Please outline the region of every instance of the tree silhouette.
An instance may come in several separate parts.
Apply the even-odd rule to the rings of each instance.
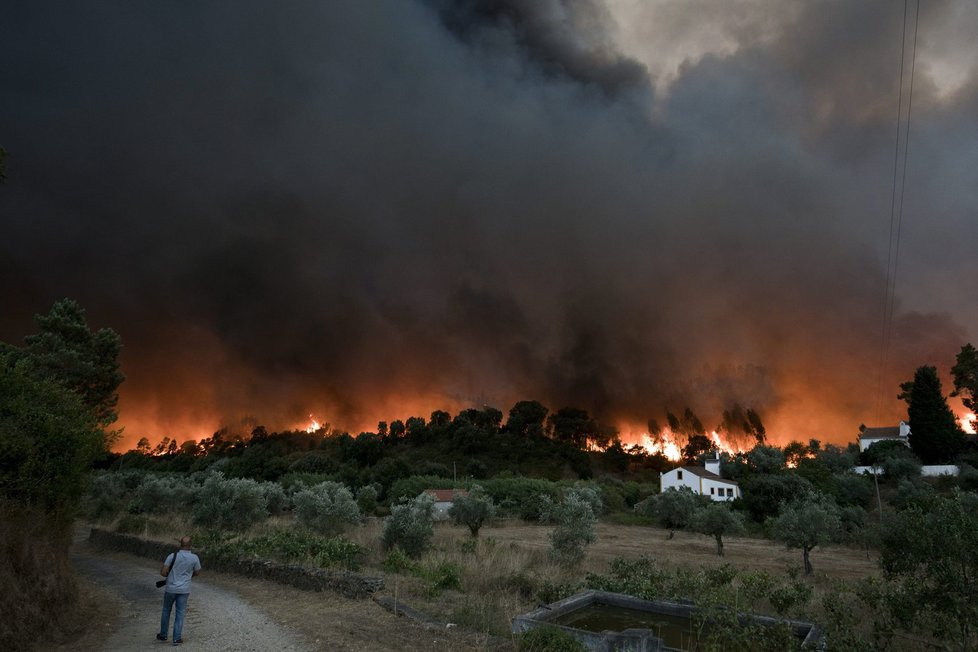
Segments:
[[[950,462],[962,449],[964,442],[963,432],[959,428],[943,394],[935,366],[922,366],[916,370],[913,380],[901,384],[902,393],[897,397],[908,402],[908,413],[910,430],[909,442],[912,449],[925,464],[938,464]]]

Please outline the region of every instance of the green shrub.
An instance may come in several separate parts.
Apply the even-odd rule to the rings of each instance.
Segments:
[[[755,604],[768,597],[775,584],[774,578],[768,573],[764,571],[746,571],[739,576],[739,594],[745,604]]]
[[[545,626],[526,631],[519,636],[517,648],[518,652],[587,652],[587,647],[573,636],[553,626]]]
[[[557,562],[566,565],[575,565],[583,559],[586,546],[595,541],[594,527],[601,504],[599,492],[594,487],[576,486],[565,490],[562,501],[555,503],[550,500],[541,513],[541,519],[557,524],[550,535],[551,555]]]
[[[337,534],[347,525],[358,523],[361,517],[359,508],[349,489],[340,483],[324,482],[301,490],[293,496],[295,522],[302,526],[323,534]]]
[[[576,582],[555,583],[548,580],[542,580],[533,595],[539,603],[546,604],[558,601],[569,597],[579,592],[583,586],[580,583]]]
[[[428,546],[433,535],[433,518],[432,513],[435,499],[423,492],[410,501],[391,507],[391,514],[385,519],[382,539],[382,543],[385,550],[389,550],[395,546],[400,547],[408,556],[416,556],[422,553]]]
[[[813,592],[813,587],[805,582],[797,580],[794,580],[775,587],[769,592],[768,599],[772,606],[779,615],[790,615],[790,612],[805,606],[810,602]]]
[[[374,483],[363,486],[356,492],[356,502],[361,512],[366,515],[373,514],[376,509],[378,500],[380,493],[380,486]]]
[[[196,500],[197,486],[187,482],[185,477],[181,476],[150,474],[146,474],[139,485],[135,489],[128,508],[131,513],[162,513],[189,508]]]
[[[439,476],[414,475],[409,477],[397,479],[391,486],[387,495],[390,504],[394,505],[403,500],[409,500],[430,488],[465,488],[466,483],[453,481]]]
[[[278,482],[288,496],[304,488],[310,487],[331,480],[330,476],[325,474],[306,472],[289,472],[279,478]]]
[[[471,539],[456,541],[456,547],[462,554],[473,555],[478,551],[478,540],[469,538]]]
[[[424,591],[427,597],[434,597],[439,595],[445,590],[453,590],[462,591],[461,569],[459,565],[451,562],[443,562],[430,567],[420,568],[419,576],[426,581]]]
[[[124,498],[127,491],[125,480],[120,473],[103,472],[96,473],[90,480],[88,489],[87,506],[87,512],[92,518],[99,519],[113,516],[121,511],[124,506]]]
[[[654,559],[648,556],[643,556],[635,560],[616,557],[609,563],[609,575],[603,575],[588,573],[586,577],[586,586],[591,589],[620,593],[624,593],[645,599],[656,599],[664,596],[666,589],[671,583],[671,577],[669,573],[661,568]]]
[[[395,547],[388,551],[382,563],[382,567],[386,572],[393,573],[413,572],[417,565],[399,548]]]
[[[195,524],[234,530],[242,530],[265,520],[268,515],[267,506],[264,494],[258,482],[248,479],[227,479],[220,473],[213,473],[208,477],[199,491],[199,497],[192,511],[193,520]]]
[[[267,559],[290,563],[300,563],[313,564],[323,568],[340,567],[351,570],[359,569],[366,551],[363,547],[342,537],[327,538],[307,531],[290,529],[291,530],[278,530],[254,537],[233,540],[223,533],[203,533],[195,538],[196,546],[214,557]]]
[[[504,512],[528,521],[536,521],[540,519],[542,509],[547,505],[546,497],[553,501],[560,497],[560,487],[557,483],[543,479],[520,477],[518,478],[497,478],[486,481],[482,484],[491,498]]]
[[[282,486],[277,482],[261,482],[260,488],[264,497],[268,514],[275,515],[283,513],[289,507],[289,500]]]

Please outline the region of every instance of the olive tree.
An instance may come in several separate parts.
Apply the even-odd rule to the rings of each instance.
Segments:
[[[683,529],[687,527],[695,511],[704,505],[709,499],[694,493],[687,487],[681,487],[680,489],[670,488],[663,492],[652,496],[636,504],[634,508],[636,512],[654,519],[670,531],[668,538],[672,540],[676,529]]]
[[[433,517],[434,499],[426,493],[421,493],[413,499],[391,507],[391,514],[385,519],[382,537],[382,544],[385,550],[389,550],[396,546],[412,557],[422,553],[428,546],[433,535]]]
[[[472,537],[477,537],[482,526],[494,516],[496,507],[491,498],[481,485],[474,485],[467,494],[455,493],[453,500],[453,504],[448,513],[455,525],[463,525],[469,528]]]
[[[565,490],[560,500],[555,502],[546,496],[541,511],[541,520],[554,523],[555,527],[550,536],[551,548],[551,556],[560,563],[568,566],[576,564],[583,559],[585,548],[596,540],[594,528],[601,505],[600,491],[592,487],[576,486]]]
[[[774,537],[783,542],[790,548],[802,548],[805,573],[810,575],[813,570],[810,560],[810,552],[814,547],[838,539],[842,526],[838,508],[835,503],[819,492],[812,492],[785,505],[778,516],[769,519],[768,526]]]
[[[690,520],[689,528],[696,532],[714,537],[717,545],[717,556],[723,556],[723,535],[739,535],[745,531],[743,515],[730,509],[726,504],[714,502],[697,510]]]
[[[296,523],[325,535],[333,535],[339,533],[345,525],[359,523],[361,516],[359,508],[350,490],[341,483],[327,481],[300,490],[292,498],[294,506],[294,518]]]

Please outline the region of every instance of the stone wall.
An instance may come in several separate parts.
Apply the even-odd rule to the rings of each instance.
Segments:
[[[370,577],[347,571],[334,571],[307,568],[297,565],[286,564],[265,560],[216,557],[208,558],[206,548],[199,552],[205,569],[232,573],[292,586],[306,590],[335,592],[350,598],[365,598],[384,588],[384,578]],[[176,545],[146,540],[135,536],[91,528],[89,540],[93,545],[106,549],[125,552],[162,562],[168,554],[176,550]]]

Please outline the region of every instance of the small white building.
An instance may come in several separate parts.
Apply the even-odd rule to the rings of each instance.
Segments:
[[[667,472],[660,474],[660,491],[664,492],[670,488],[678,489],[685,487],[700,495],[708,496],[715,501],[731,501],[742,496],[741,491],[737,482],[719,477],[719,461],[718,457],[706,458],[704,467],[690,466],[682,466]]]
[[[910,426],[905,422],[901,420],[899,426],[885,427],[865,428],[859,436],[859,448],[861,453],[866,450],[874,443],[885,441],[898,441],[909,447],[909,442]]]
[[[434,520],[439,521],[447,520],[450,517],[448,513],[454,503],[454,497],[457,495],[466,496],[468,492],[461,489],[426,489],[424,492],[433,498],[435,502],[432,514]]]

